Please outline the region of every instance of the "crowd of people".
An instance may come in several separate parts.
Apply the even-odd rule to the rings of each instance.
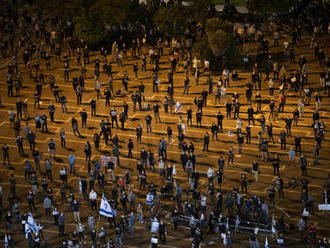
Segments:
[[[118,31],[118,39],[94,52],[84,40],[75,37],[73,25],[60,19],[54,20],[53,26],[48,26],[40,13],[32,18],[23,17],[18,19],[19,25],[10,16],[0,19],[2,60],[10,62],[5,67],[7,77],[2,77],[2,88],[6,87],[8,95],[2,95],[2,104],[8,113],[8,137],[14,135],[14,139],[2,143],[2,161],[11,176],[2,180],[9,183],[9,187],[0,186],[0,219],[6,226],[5,247],[15,247],[15,226],[19,226],[30,247],[41,247],[48,242],[43,233],[42,220],[31,224],[31,214],[40,213],[35,206],[40,203],[46,212],[39,219],[52,217],[62,243],[57,247],[91,247],[117,247],[125,247],[125,237],[136,234],[135,223],[150,224],[150,245],[166,244],[169,231],[175,235],[181,224],[189,228],[193,247],[197,247],[205,241],[206,234],[217,234],[225,247],[232,247],[234,233],[248,230],[251,248],[261,247],[257,227],[280,247],[285,247],[289,226],[283,217],[274,218],[275,205],[285,198],[285,183],[280,172],[284,164],[301,168],[301,178],[293,177],[287,182],[290,189],[301,188],[301,217],[296,224],[301,240],[312,245],[317,244],[316,228],[309,218],[314,212],[314,197],[309,188],[308,168],[319,163],[322,144],[325,139],[325,124],[322,117],[322,100],[330,95],[330,60],[320,27],[315,22],[311,34],[304,30],[305,22],[293,15],[287,32],[274,27],[270,38],[257,23],[246,21],[235,32],[239,43],[258,46],[255,58],[247,53],[243,56],[244,72],[249,75],[243,93],[236,93],[236,83],[240,81],[240,68],[233,70],[226,66],[215,72],[211,71],[210,61],[193,56],[192,45],[197,35],[191,32],[181,39],[163,37],[152,28],[146,29],[144,34],[134,36],[124,27]],[[251,146],[255,139],[260,156],[250,161],[251,167],[243,170],[238,183],[231,185],[231,189],[222,184],[227,168],[237,168],[237,159],[246,155],[244,149]],[[212,143],[220,146],[224,131],[238,144],[225,152],[217,153],[218,159],[208,165],[205,181],[203,173],[197,168],[199,154],[208,153]],[[273,166],[274,181],[268,181],[267,197],[249,192],[250,181],[259,182],[260,163],[267,163]],[[319,83],[311,82],[310,70],[312,62],[306,59],[307,54],[296,55],[307,38],[311,39],[308,52],[313,54],[319,75]],[[309,128],[314,137],[313,146],[303,144],[307,139],[296,132],[303,117],[309,121]],[[187,135],[193,126],[204,133],[202,149],[197,148],[196,142]],[[102,224],[96,217],[103,215],[98,207],[103,196],[115,212],[102,218]],[[16,173],[24,169],[25,187],[18,190],[26,190],[24,199],[18,197]],[[80,161],[77,154],[67,143],[81,142],[85,162]],[[178,117],[176,131],[162,119],[164,115]],[[330,175],[324,184],[324,203],[329,201]],[[163,137],[158,140],[152,126],[162,124]],[[144,143],[150,137],[157,139],[156,152]],[[185,107],[178,94],[194,99],[193,104]],[[279,58],[271,52],[283,45],[283,58]],[[85,98],[92,81],[95,92],[92,99]],[[45,111],[45,91],[49,91],[53,96]],[[101,159],[102,147],[112,159],[104,163]],[[295,99],[294,110],[284,111],[288,106],[288,98]],[[87,201],[87,221],[79,215]],[[71,151],[57,170],[65,148]],[[171,204],[170,217],[166,217],[163,205]],[[178,153],[175,163],[169,158],[172,148]],[[132,127],[136,134],[136,140],[125,135]],[[141,75],[147,72],[152,75],[149,84]],[[153,92],[160,102],[150,101],[149,92]],[[229,122],[237,126],[235,131],[226,130]],[[221,106],[225,111],[210,111],[210,107]],[[139,124],[134,123],[135,114],[143,116]],[[74,141],[67,138],[71,133],[66,124],[70,122]],[[76,226],[69,236],[66,231],[72,223]],[[305,107],[313,111],[311,118],[306,116]],[[46,134],[48,138],[40,143],[37,137]],[[55,134],[50,131],[55,124],[60,127]],[[16,98],[15,108],[6,100]],[[58,116],[69,118],[68,122],[58,121]],[[283,127],[277,134],[274,130],[275,124]],[[93,126],[94,134],[83,136]],[[205,82],[208,88],[201,91],[199,86]],[[294,71],[286,69],[288,64],[295,67]],[[183,71],[183,80],[175,77]],[[33,88],[33,93],[28,93],[24,88]],[[87,173],[81,171],[80,167],[87,167]],[[97,126],[92,125],[96,119],[100,119]],[[17,146],[18,153],[9,150],[15,150],[13,144]],[[66,88],[72,82],[72,90]],[[56,197],[55,192],[59,192],[60,198]],[[62,74],[57,73],[59,65]]]

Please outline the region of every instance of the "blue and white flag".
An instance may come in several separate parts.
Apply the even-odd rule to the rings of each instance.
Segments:
[[[39,229],[31,213],[29,213],[27,221],[27,223],[26,223],[33,233],[36,235],[38,234]]]
[[[268,240],[266,235],[265,244],[265,248],[269,248],[268,244]]]
[[[183,106],[183,105],[177,101],[176,103],[175,110],[176,114]]]
[[[226,221],[226,229],[227,231],[230,230],[229,222],[229,218],[227,218]]]
[[[238,228],[240,223],[239,216],[237,215],[235,222],[235,228],[237,229]]]
[[[275,229],[276,221],[274,215],[272,217],[272,226],[271,227],[273,235],[274,234],[276,234],[276,227]]]
[[[146,199],[146,204],[149,205],[153,205],[154,201],[154,195],[150,193],[148,193]]]
[[[5,248],[8,248],[9,246],[9,241],[6,233],[5,235],[4,244]]]
[[[82,185],[80,177],[79,180],[79,193],[82,193]]]
[[[103,194],[100,206],[100,210],[99,211],[100,215],[102,215],[108,217],[112,217],[117,215],[115,209],[112,208],[107,200],[104,196]]]
[[[25,238],[28,239],[29,239],[29,234],[31,233],[31,229],[29,227],[27,223],[25,225]]]

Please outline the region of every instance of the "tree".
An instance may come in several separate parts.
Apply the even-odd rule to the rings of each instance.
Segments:
[[[189,19],[187,19],[188,13],[188,9],[180,4],[174,4],[176,5],[164,6],[159,8],[156,12],[153,17],[153,22],[158,29],[159,31],[168,36],[173,37],[183,35],[187,27],[189,27]]]

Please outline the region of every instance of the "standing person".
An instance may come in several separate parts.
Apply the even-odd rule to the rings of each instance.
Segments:
[[[153,105],[153,108],[154,116],[157,124],[158,120],[160,124],[161,122],[159,111],[160,107],[157,103]]]
[[[96,78],[95,85],[95,89],[97,97],[97,99],[100,99],[101,97],[101,82],[97,79]]]
[[[206,151],[204,150],[208,151],[208,150],[210,139],[208,132],[206,132],[204,138],[204,142],[203,151]]]
[[[281,146],[281,150],[284,149],[282,150],[286,150],[286,134],[284,130],[282,130],[279,135]]]
[[[54,116],[56,108],[54,104],[53,105],[52,101],[48,107],[48,109],[51,121],[54,122]]]
[[[59,237],[65,236],[64,235],[65,219],[65,217],[63,213],[64,212],[60,212],[58,219],[59,233]]]
[[[49,159],[46,159],[45,164],[46,172],[46,176],[47,174],[48,179],[53,180],[52,175],[52,165]]]
[[[252,172],[255,178],[255,181],[258,182],[259,169],[259,165],[256,161],[255,159],[252,165]]]
[[[213,141],[215,136],[217,141],[218,141],[218,127],[214,122],[211,127],[212,137],[212,139]]]
[[[299,160],[299,163],[302,174],[302,176],[307,176],[307,158],[303,155],[305,154],[301,154],[301,156]]]
[[[93,97],[92,100],[90,102],[91,112],[91,116],[96,116],[96,101]]]
[[[292,147],[291,147],[288,153],[289,157],[289,160],[288,165],[291,165],[292,162],[294,164],[295,163],[295,159],[296,153]]]
[[[112,109],[110,112],[111,122],[112,129],[114,126],[114,122],[116,123],[116,127],[119,128],[117,118],[117,111],[116,109]]]
[[[78,133],[78,136],[82,136],[81,135],[78,128],[78,121],[73,117],[72,116],[71,122],[73,131],[75,136],[76,136],[76,133]]]
[[[248,108],[248,112],[247,110],[248,114],[248,122],[250,126],[250,121],[252,121],[253,125],[255,124],[254,119],[254,110],[252,106],[250,105]]]
[[[9,156],[9,148],[7,144],[6,144],[2,147],[3,155],[3,159],[2,157],[3,161],[3,165],[5,166],[6,164],[6,159],[8,162],[8,166],[11,166]]]
[[[282,197],[284,199],[283,185],[283,181],[281,177],[279,175],[276,179],[274,185],[275,183],[275,188],[276,188],[279,194],[279,197]]]
[[[273,165],[274,175],[280,175],[279,166],[280,168],[280,160],[277,153],[276,153],[273,160],[272,165]]]
[[[62,127],[59,134],[60,135],[61,143],[61,147],[64,148],[66,147],[66,144],[65,139],[66,139],[65,135],[65,131]]]
[[[152,130],[151,124],[152,118],[149,114],[145,116],[145,118],[147,129],[147,133],[150,132],[151,134]]]
[[[162,244],[166,244],[166,226],[164,222],[162,221],[160,221],[159,226],[159,235],[160,241]]]
[[[226,104],[227,119],[231,119],[232,107],[232,103],[228,101]]]
[[[80,223],[80,211],[79,213],[80,206],[79,202],[76,200],[74,200],[72,204],[73,213],[74,215],[74,219],[76,223]]]
[[[234,159],[234,152],[233,147],[230,147],[230,148],[228,152],[228,160],[227,164],[229,167],[230,162],[233,167]]]
[[[244,137],[241,132],[240,132],[237,138],[238,146],[238,153],[241,154],[242,154],[242,148],[244,141]]]
[[[122,236],[122,232],[120,228],[119,227],[118,225],[115,230],[116,244],[116,248],[119,247],[119,248],[123,248]]]
[[[53,159],[55,159],[56,149],[56,145],[53,139],[51,138],[49,142],[48,143],[48,151],[51,159],[52,155],[53,155]]]
[[[67,114],[67,108],[66,104],[67,102],[67,98],[63,95],[62,94],[59,98],[61,104],[61,108],[62,112],[66,112]]]
[[[80,114],[82,122],[82,128],[86,127],[87,125],[87,120],[88,116],[86,111],[84,108],[83,111],[80,112]]]
[[[71,175],[73,173],[75,176],[75,164],[76,158],[73,152],[72,151],[68,158],[69,166]]]
[[[251,127],[252,126],[248,125],[246,127],[246,144],[250,144],[251,142]]]
[[[97,193],[92,189],[89,194],[89,198],[91,207],[92,210],[96,210],[97,208],[96,203],[97,205],[97,199],[96,201],[97,197]]]
[[[131,214],[129,216],[129,224],[130,234],[133,235],[134,235],[134,230],[135,220],[135,216],[133,212],[131,212]]]
[[[220,111],[219,111],[216,116],[217,120],[218,130],[221,132],[223,132],[223,119],[224,117]]]
[[[133,142],[131,138],[129,138],[128,145],[127,144],[128,150],[128,158],[133,158],[132,149],[133,151],[134,146]]]
[[[36,149],[32,152],[32,156],[33,156],[36,167],[36,170],[40,172],[41,172],[40,163],[39,151]]]
[[[16,115],[14,110],[13,109],[12,107],[8,112],[8,118],[10,123],[10,127],[13,128],[14,128],[14,124],[15,118]]]
[[[84,146],[84,154],[85,152],[86,161],[90,162],[91,158],[91,153],[92,153],[91,149],[91,145],[90,145],[89,141],[87,141]]]

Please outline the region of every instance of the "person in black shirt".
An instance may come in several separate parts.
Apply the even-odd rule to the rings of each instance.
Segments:
[[[299,113],[298,109],[296,108],[293,113],[293,123],[296,127],[298,125]]]
[[[145,118],[147,129],[147,133],[150,132],[151,134],[152,130],[151,124],[152,120],[152,117],[148,114]]]
[[[8,162],[9,167],[10,165],[9,152],[9,148],[7,144],[6,144],[2,147],[3,153],[3,163],[4,167],[6,164],[6,159]]]
[[[232,107],[232,103],[231,102],[227,102],[226,106],[227,118],[227,119],[231,119]]]
[[[136,132],[137,142],[140,143],[142,142],[142,128],[140,124],[136,129]]]
[[[217,117],[217,123],[218,129],[221,133],[223,130],[223,120],[224,116],[222,115],[220,111],[217,113],[216,119]]]
[[[202,112],[200,111],[199,110],[196,114],[196,118],[197,128],[199,124],[199,127],[203,126],[202,125]]]
[[[203,89],[202,94],[201,92],[203,102],[203,106],[206,107],[207,105],[207,101],[208,91],[205,89]]]
[[[274,175],[280,175],[279,168],[280,164],[280,160],[277,154],[275,154],[272,164],[273,165]]]
[[[96,100],[94,98],[90,101],[91,111],[91,116],[96,116]]]
[[[78,121],[73,117],[71,121],[72,123],[72,128],[74,132],[74,134],[75,136],[77,132],[79,136],[81,136],[79,131],[78,128]]]
[[[253,125],[255,124],[254,119],[254,110],[251,105],[250,105],[248,109],[248,122],[250,126],[250,121],[252,121]]]
[[[54,114],[56,109],[53,103],[51,102],[49,106],[48,107],[50,118],[53,123],[54,121]]]
[[[214,140],[214,136],[215,136],[217,141],[218,141],[218,127],[214,122],[211,127],[212,136],[212,140]]]
[[[273,143],[274,145],[275,143],[273,136],[273,127],[271,123],[269,123],[271,124],[267,126],[267,133],[270,141],[271,140]]]
[[[203,151],[206,151],[204,150],[208,151],[209,142],[210,140],[209,139],[209,135],[207,131],[204,137],[204,142]]]
[[[187,110],[187,124],[190,125],[188,124],[192,125],[192,110],[193,109],[189,108]]]
[[[247,125],[246,128],[246,144],[250,144],[251,142],[251,129],[250,125]]]
[[[95,149],[98,149],[99,148],[100,138],[99,134],[97,133],[95,133],[93,137],[93,138]]]
[[[291,136],[291,132],[292,120],[289,116],[287,119],[285,119],[286,126],[287,136]]]
[[[237,119],[235,118],[239,117],[240,107],[241,106],[239,102],[237,101],[234,105],[234,117],[232,118]]]
[[[87,126],[87,113],[85,109],[82,109],[84,110],[80,112],[80,114],[82,121],[82,128]]]
[[[129,138],[128,145],[127,144],[128,150],[128,158],[133,158],[132,150],[134,147],[134,146],[133,142],[131,138]]]
[[[18,145],[18,150],[20,154],[24,154],[23,141],[23,140],[22,136],[18,135],[16,139],[17,147]]]

